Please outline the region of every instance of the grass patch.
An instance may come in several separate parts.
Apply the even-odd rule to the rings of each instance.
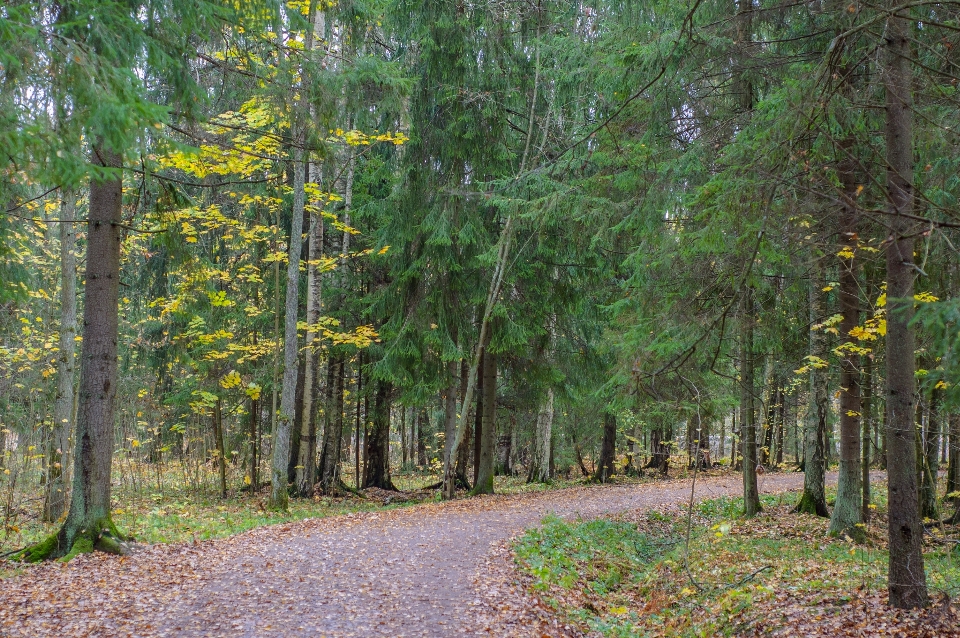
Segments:
[[[742,499],[725,497],[701,502],[695,506],[693,531],[688,555],[681,540],[686,524],[685,508],[680,507],[600,521],[564,521],[548,517],[541,528],[529,530],[515,543],[515,559],[533,589],[568,622],[576,623],[585,631],[604,636],[726,636],[783,631],[787,635],[840,635],[845,624],[867,630],[884,626],[910,627],[921,635],[954,635],[947,630],[960,626],[955,609],[943,601],[960,597],[960,549],[937,540],[941,533],[956,539],[960,530],[937,530],[928,535],[925,556],[928,584],[936,605],[927,611],[906,613],[885,608],[887,570],[885,499],[875,487],[878,509],[867,528],[868,542],[863,545],[826,537],[829,520],[790,513],[798,494],[762,496],[764,513],[753,519],[742,519]]]

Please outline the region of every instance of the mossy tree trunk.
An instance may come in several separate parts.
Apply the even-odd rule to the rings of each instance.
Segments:
[[[839,291],[841,316],[840,331],[843,341],[840,347],[842,354],[840,364],[840,461],[836,504],[832,513],[829,534],[833,536],[847,536],[859,542],[866,539],[862,516],[861,434],[860,361],[857,340],[850,334],[859,324],[859,283],[855,256],[858,246],[858,212],[855,204],[857,186],[854,174],[854,160],[848,155],[853,152],[851,138],[842,141],[844,158],[839,164],[838,171],[844,194],[840,220],[840,272]]]
[[[73,481],[69,512],[63,525],[58,532],[41,543],[25,549],[14,557],[32,561],[71,556],[96,549],[116,553],[123,553],[122,537],[112,522],[110,509],[112,464],[114,440],[114,415],[117,380],[118,302],[120,268],[122,184],[120,155],[97,144],[92,157],[94,165],[115,169],[113,173],[91,181],[87,235],[87,265],[85,276],[83,327],[79,397],[75,440]]]

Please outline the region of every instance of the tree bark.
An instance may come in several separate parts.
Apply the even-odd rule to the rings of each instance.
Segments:
[[[593,476],[593,480],[602,483],[604,483],[616,473],[615,461],[616,441],[616,434],[617,424],[615,415],[606,411],[603,416],[603,437],[601,445],[600,457]]]
[[[825,485],[824,441],[829,405],[829,399],[827,394],[826,375],[818,366],[825,353],[825,339],[822,331],[811,329],[809,333],[809,383],[806,416],[803,425],[804,444],[803,448],[804,460],[804,490],[795,511],[825,517],[829,516],[826,502]],[[823,271],[821,258],[815,256],[809,284],[809,318],[811,327],[821,319],[823,313],[822,298]]]
[[[388,382],[378,381],[377,386],[372,427],[369,434],[366,438],[364,478],[363,484],[364,488],[374,487],[387,490],[397,490],[391,482],[389,459],[389,446],[390,414],[392,387]]]
[[[540,407],[536,424],[534,446],[527,483],[539,482],[544,483],[551,481],[550,468],[551,447],[552,439],[552,424],[554,413],[554,393],[552,388],[548,388],[546,395]]]
[[[861,432],[860,357],[856,350],[858,343],[851,333],[859,324],[859,285],[855,256],[858,246],[858,212],[855,204],[856,188],[853,160],[845,157],[840,163],[839,171],[844,201],[840,215],[840,274],[839,289],[841,322],[840,329],[842,339],[840,369],[840,462],[836,503],[832,513],[829,534],[833,536],[846,536],[861,542],[866,538],[862,515]],[[847,153],[852,152],[853,139],[847,139],[843,145]]]
[[[892,14],[887,23],[885,62],[887,191],[892,214],[887,220],[891,233],[886,243],[887,302],[886,367],[887,385],[886,420],[888,491],[888,544],[889,550],[888,587],[890,606],[907,609],[927,606],[928,600],[922,551],[922,526],[920,521],[916,478],[915,407],[915,337],[909,323],[913,315],[914,273],[914,243],[909,220],[902,215],[912,215],[914,206],[913,181],[913,153],[912,74],[909,44],[911,21]],[[895,11],[898,3],[892,1],[888,6]]]
[[[307,330],[305,342],[305,358],[302,426],[300,433],[300,443],[296,479],[296,492],[302,496],[309,496],[316,481],[316,458],[317,454],[316,413],[314,402],[315,379],[319,365],[319,353],[316,348],[318,335],[313,327],[319,322],[321,306],[321,286],[322,278],[319,269],[319,261],[322,256],[324,218],[317,214],[310,225],[307,276],[307,305],[306,314]],[[316,181],[316,175],[311,178]],[[312,163],[311,170],[315,170]]]
[[[214,407],[213,419],[215,443],[217,451],[217,456],[220,484],[220,494],[221,498],[226,498],[226,456],[224,440],[221,399],[218,397]]]
[[[741,332],[741,412],[742,416],[741,433],[743,456],[744,513],[748,517],[753,517],[761,511],[758,487],[757,470],[756,411],[754,405],[755,390],[754,377],[754,355],[753,348],[755,313],[752,287],[748,286],[744,293]]]
[[[32,561],[69,556],[97,549],[114,553],[123,553],[122,536],[112,522],[110,505],[112,464],[114,443],[114,417],[118,361],[118,310],[122,209],[122,180],[119,169],[122,165],[121,155],[98,144],[93,151],[92,163],[96,166],[116,169],[111,174],[91,180],[87,237],[87,265],[85,276],[83,331],[78,407],[75,439],[73,481],[69,512],[63,525],[55,535],[22,551],[15,557]]]
[[[478,464],[478,472],[475,482],[473,494],[494,494],[494,488],[493,481],[495,472],[494,463],[494,454],[497,441],[496,426],[497,370],[497,355],[485,350],[483,357],[482,371],[483,383],[482,401],[481,437]]]
[[[340,483],[340,465],[342,430],[343,421],[342,412],[342,389],[339,385],[339,380],[343,378],[340,370],[343,364],[343,355],[336,353],[332,353],[328,362],[328,393],[323,442],[320,459],[318,482],[323,493],[330,494],[335,493]],[[338,404],[341,412],[337,414]],[[340,399],[336,399],[339,393]]]
[[[63,189],[59,223],[61,268],[61,313],[57,377],[58,383],[56,400],[54,408],[54,420],[47,460],[48,471],[45,489],[43,520],[47,522],[55,522],[63,516],[66,506],[65,470],[73,418],[75,357],[77,329],[76,282],[76,230],[72,222],[75,218],[76,193],[68,189]],[[0,445],[0,458],[4,448]]]

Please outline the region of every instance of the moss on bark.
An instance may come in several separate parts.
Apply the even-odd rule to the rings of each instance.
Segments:
[[[14,554],[11,559],[15,561],[34,563],[46,560],[58,559],[66,562],[83,553],[90,553],[96,550],[119,555],[127,554],[128,549],[124,543],[126,539],[117,529],[111,519],[108,517],[82,529],[71,531],[65,526],[45,539]]]

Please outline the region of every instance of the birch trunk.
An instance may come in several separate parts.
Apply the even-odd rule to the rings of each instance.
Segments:
[[[73,418],[75,355],[77,330],[76,323],[76,232],[73,222],[75,215],[76,193],[64,189],[62,197],[60,232],[61,270],[61,313],[57,377],[58,383],[56,402],[54,408],[54,423],[48,454],[48,473],[45,488],[45,499],[42,519],[47,522],[56,522],[64,514],[66,503],[65,469],[67,465],[67,453]],[[0,446],[0,458],[4,454]]]

